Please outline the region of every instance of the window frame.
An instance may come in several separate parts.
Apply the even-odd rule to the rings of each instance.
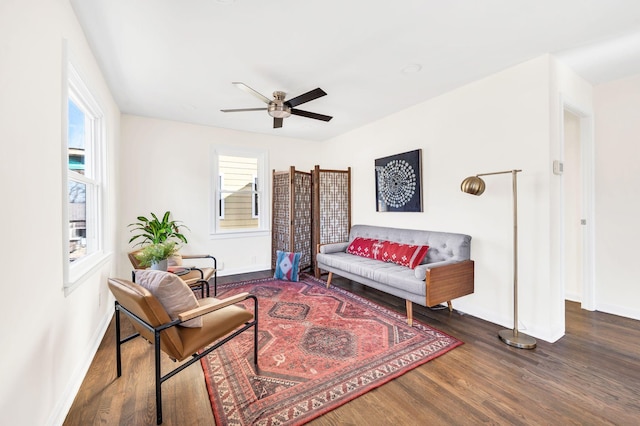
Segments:
[[[258,190],[259,181],[257,174],[252,176],[253,188],[254,194],[252,194],[252,203],[251,201],[252,209],[252,218],[259,218],[259,213],[262,209],[259,201],[260,199],[260,194]]]
[[[61,142],[62,160],[62,202],[63,284],[65,295],[69,294],[88,278],[90,274],[106,263],[109,257],[104,251],[105,219],[105,205],[106,135],[105,115],[99,102],[85,83],[70,57],[64,61],[64,80],[62,98],[62,138]],[[70,236],[69,213],[69,185],[71,181],[85,184],[86,216],[86,233],[88,253],[71,263],[69,253]],[[69,99],[85,114],[85,170],[92,171],[88,176],[69,170],[69,113]]]
[[[222,197],[218,197],[218,203],[217,201],[218,210],[218,214],[217,216],[218,220],[226,218],[225,217],[225,199]],[[221,193],[224,186],[224,174],[223,172],[219,172],[217,184],[217,189],[219,193]]]
[[[262,236],[269,235],[271,224],[269,213],[270,197],[268,167],[268,151],[260,148],[243,148],[224,146],[214,146],[211,150],[211,170],[212,176],[210,196],[211,196],[210,235],[211,239]],[[246,157],[256,159],[258,168],[256,176],[258,183],[257,195],[259,202],[259,212],[263,212],[258,217],[258,227],[246,229],[239,228],[231,229],[222,229],[219,225],[219,220],[224,218],[224,213],[220,216],[220,207],[224,205],[224,200],[221,202],[221,188],[219,159],[222,156]],[[252,216],[254,212],[253,201],[252,195]],[[266,183],[260,186],[259,182]]]

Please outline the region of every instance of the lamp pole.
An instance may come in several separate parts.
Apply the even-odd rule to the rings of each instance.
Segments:
[[[523,349],[532,349],[536,347],[536,340],[532,337],[518,331],[518,237],[517,204],[517,173],[523,170],[511,170],[505,171],[479,174],[474,177],[466,178],[461,185],[461,189],[465,192],[475,195],[480,195],[484,192],[485,186],[480,176],[484,176],[502,174],[512,174],[513,210],[513,292],[514,296],[513,305],[513,330],[506,329],[499,331],[498,335],[501,340],[508,345]]]

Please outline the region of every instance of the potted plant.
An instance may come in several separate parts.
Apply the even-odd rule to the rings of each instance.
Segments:
[[[166,211],[160,220],[154,213],[150,213],[151,217],[139,216],[137,218],[138,222],[132,223],[128,225],[135,234],[130,238],[129,243],[139,240],[134,246],[148,244],[142,248],[135,256],[140,262],[140,266],[149,267],[153,269],[167,270],[167,259],[177,253],[179,249],[178,242],[187,243],[187,239],[181,232],[181,228],[189,229],[178,221],[170,220],[170,212]]]
[[[162,243],[169,239],[174,238],[186,244],[188,239],[180,232],[181,228],[189,229],[178,221],[170,220],[170,211],[164,213],[161,221],[154,213],[150,213],[152,219],[142,216],[137,216],[138,222],[127,225],[134,228],[130,232],[140,231],[129,240],[130,243],[138,239],[142,239],[135,245],[141,245],[147,242],[153,244]]]
[[[176,253],[179,248],[176,242],[172,241],[166,241],[160,243],[150,244],[142,248],[135,256],[140,262],[140,266],[149,267],[152,269],[162,270],[167,271],[167,259]]]

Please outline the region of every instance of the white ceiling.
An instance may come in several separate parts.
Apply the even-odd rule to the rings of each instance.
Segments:
[[[634,0],[321,0],[70,0],[122,113],[312,140],[325,140],[544,53],[554,53],[594,85],[640,72],[640,1]],[[330,123],[296,116],[285,118],[283,128],[272,129],[272,119],[263,111],[224,114],[220,109],[265,107],[263,102],[230,84],[235,81],[243,82],[271,99],[273,90],[286,91],[288,99],[320,86],[328,95],[297,107],[334,117]]]

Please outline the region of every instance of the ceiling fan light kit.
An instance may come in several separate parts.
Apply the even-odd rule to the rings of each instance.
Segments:
[[[273,92],[274,100],[269,103],[267,110],[269,115],[275,118],[288,118],[291,114],[291,108],[284,104],[286,93],[279,91]]]
[[[286,101],[286,93],[281,91],[274,91],[272,100],[263,95],[241,82],[232,82],[236,87],[254,96],[267,104],[267,108],[222,109],[221,112],[240,112],[266,110],[269,115],[274,118],[273,124],[273,128],[280,128],[283,124],[283,119],[295,115],[328,122],[333,117],[325,115],[293,108],[299,105],[313,100],[326,95],[326,92],[319,88],[310,91]]]

